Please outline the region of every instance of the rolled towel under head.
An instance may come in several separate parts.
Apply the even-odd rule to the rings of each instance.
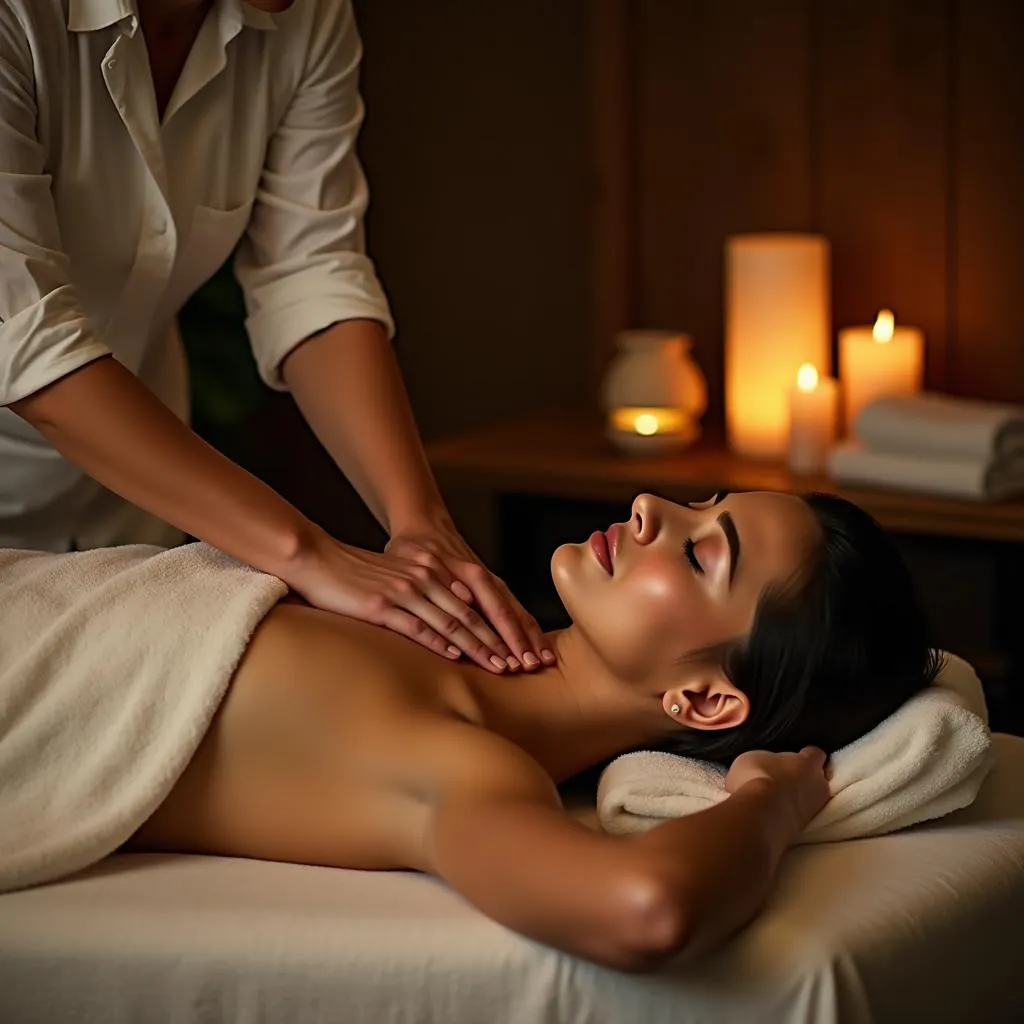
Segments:
[[[935,683],[913,697],[869,733],[835,753],[831,759],[830,800],[805,831],[800,842],[824,842],[883,834],[949,814],[972,803],[991,767],[991,739],[983,690],[974,670],[964,660],[949,654]],[[605,831],[621,834],[643,832],[666,820],[699,812],[727,798],[724,769],[708,762],[660,751],[640,751],[620,756],[603,771],[598,788],[598,817]]]

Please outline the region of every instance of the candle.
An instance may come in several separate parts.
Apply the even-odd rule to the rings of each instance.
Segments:
[[[786,451],[789,391],[799,367],[807,361],[820,367],[827,364],[830,350],[829,251],[828,241],[821,236],[780,233],[734,236],[726,244],[726,308],[725,387],[727,431],[730,447],[738,453],[754,457],[782,458]]]
[[[612,425],[618,430],[645,436],[652,436],[659,433],[673,433],[683,429],[688,419],[681,410],[670,408],[643,407],[623,408],[613,410],[611,416]]]
[[[791,389],[789,396],[790,415],[788,461],[792,472],[804,474],[820,472],[824,467],[835,436],[838,395],[838,382],[833,378],[820,378],[815,365],[808,363],[800,367],[796,380],[796,386]]]
[[[620,332],[616,338],[616,353],[609,366],[602,387],[602,400],[606,413],[606,434],[615,445],[629,453],[646,454],[683,448],[700,436],[699,420],[706,407],[706,386],[703,375],[691,355],[691,339],[684,333],[654,330],[629,330]]]
[[[678,408],[652,407],[621,407],[612,409],[609,414],[609,436],[623,450],[635,453],[653,453],[683,446],[692,442],[700,433],[699,427],[686,412]]]
[[[922,388],[924,345],[924,335],[920,329],[896,324],[891,310],[881,310],[873,327],[861,326],[847,328],[839,332],[840,377],[843,383],[845,428],[848,436],[853,436],[856,417],[868,403],[883,396],[918,393]]]

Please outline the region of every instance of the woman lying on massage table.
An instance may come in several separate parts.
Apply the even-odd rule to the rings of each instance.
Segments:
[[[937,667],[906,569],[880,528],[862,511],[834,497],[744,493],[683,507],[644,494],[634,502],[631,519],[584,543],[559,547],[552,559],[553,578],[574,624],[554,637],[558,664],[526,678],[496,677],[467,662],[447,662],[398,634],[288,601],[277,603],[254,631],[216,713],[181,776],[124,847],[129,850],[197,852],[366,869],[413,869],[439,875],[490,917],[543,942],[618,969],[651,969],[679,954],[694,954],[722,940],[752,917],[766,898],[780,857],[828,798],[822,749],[835,750],[872,728],[933,678]],[[595,833],[564,816],[555,784],[622,751],[653,746],[730,763],[728,801],[629,839]]]

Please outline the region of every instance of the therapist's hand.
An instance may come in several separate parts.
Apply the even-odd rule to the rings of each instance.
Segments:
[[[313,538],[304,544],[302,552],[277,574],[306,601],[320,609],[379,625],[404,635],[451,661],[465,655],[496,675],[508,670],[509,649],[477,612],[453,591],[452,579],[448,571],[392,553],[381,554],[344,545],[317,528]]]
[[[443,520],[436,524],[420,525],[396,531],[386,548],[386,552],[422,566],[466,603],[474,603],[501,637],[502,647],[491,651],[499,657],[515,659],[508,664],[514,671],[521,666],[529,671],[555,663],[555,656],[536,621],[517,601],[502,580],[492,574],[481,562],[449,521]]]

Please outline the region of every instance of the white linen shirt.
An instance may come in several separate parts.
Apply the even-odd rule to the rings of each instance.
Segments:
[[[271,387],[282,388],[279,367],[285,356],[307,337],[342,320],[370,317],[394,332],[386,300],[364,249],[363,218],[369,197],[354,147],[363,114],[357,79],[361,48],[349,0],[299,0],[281,15],[262,12],[239,0],[214,0],[161,122],[135,0],[0,0],[0,406],[6,406],[110,352],[183,417],[187,416],[187,386],[175,318],[187,298],[224,263],[241,239],[236,268],[246,298],[248,335],[262,376]],[[113,532],[90,522],[100,487],[55,452],[42,436],[8,408],[0,408],[0,544],[63,549],[113,541]]]

